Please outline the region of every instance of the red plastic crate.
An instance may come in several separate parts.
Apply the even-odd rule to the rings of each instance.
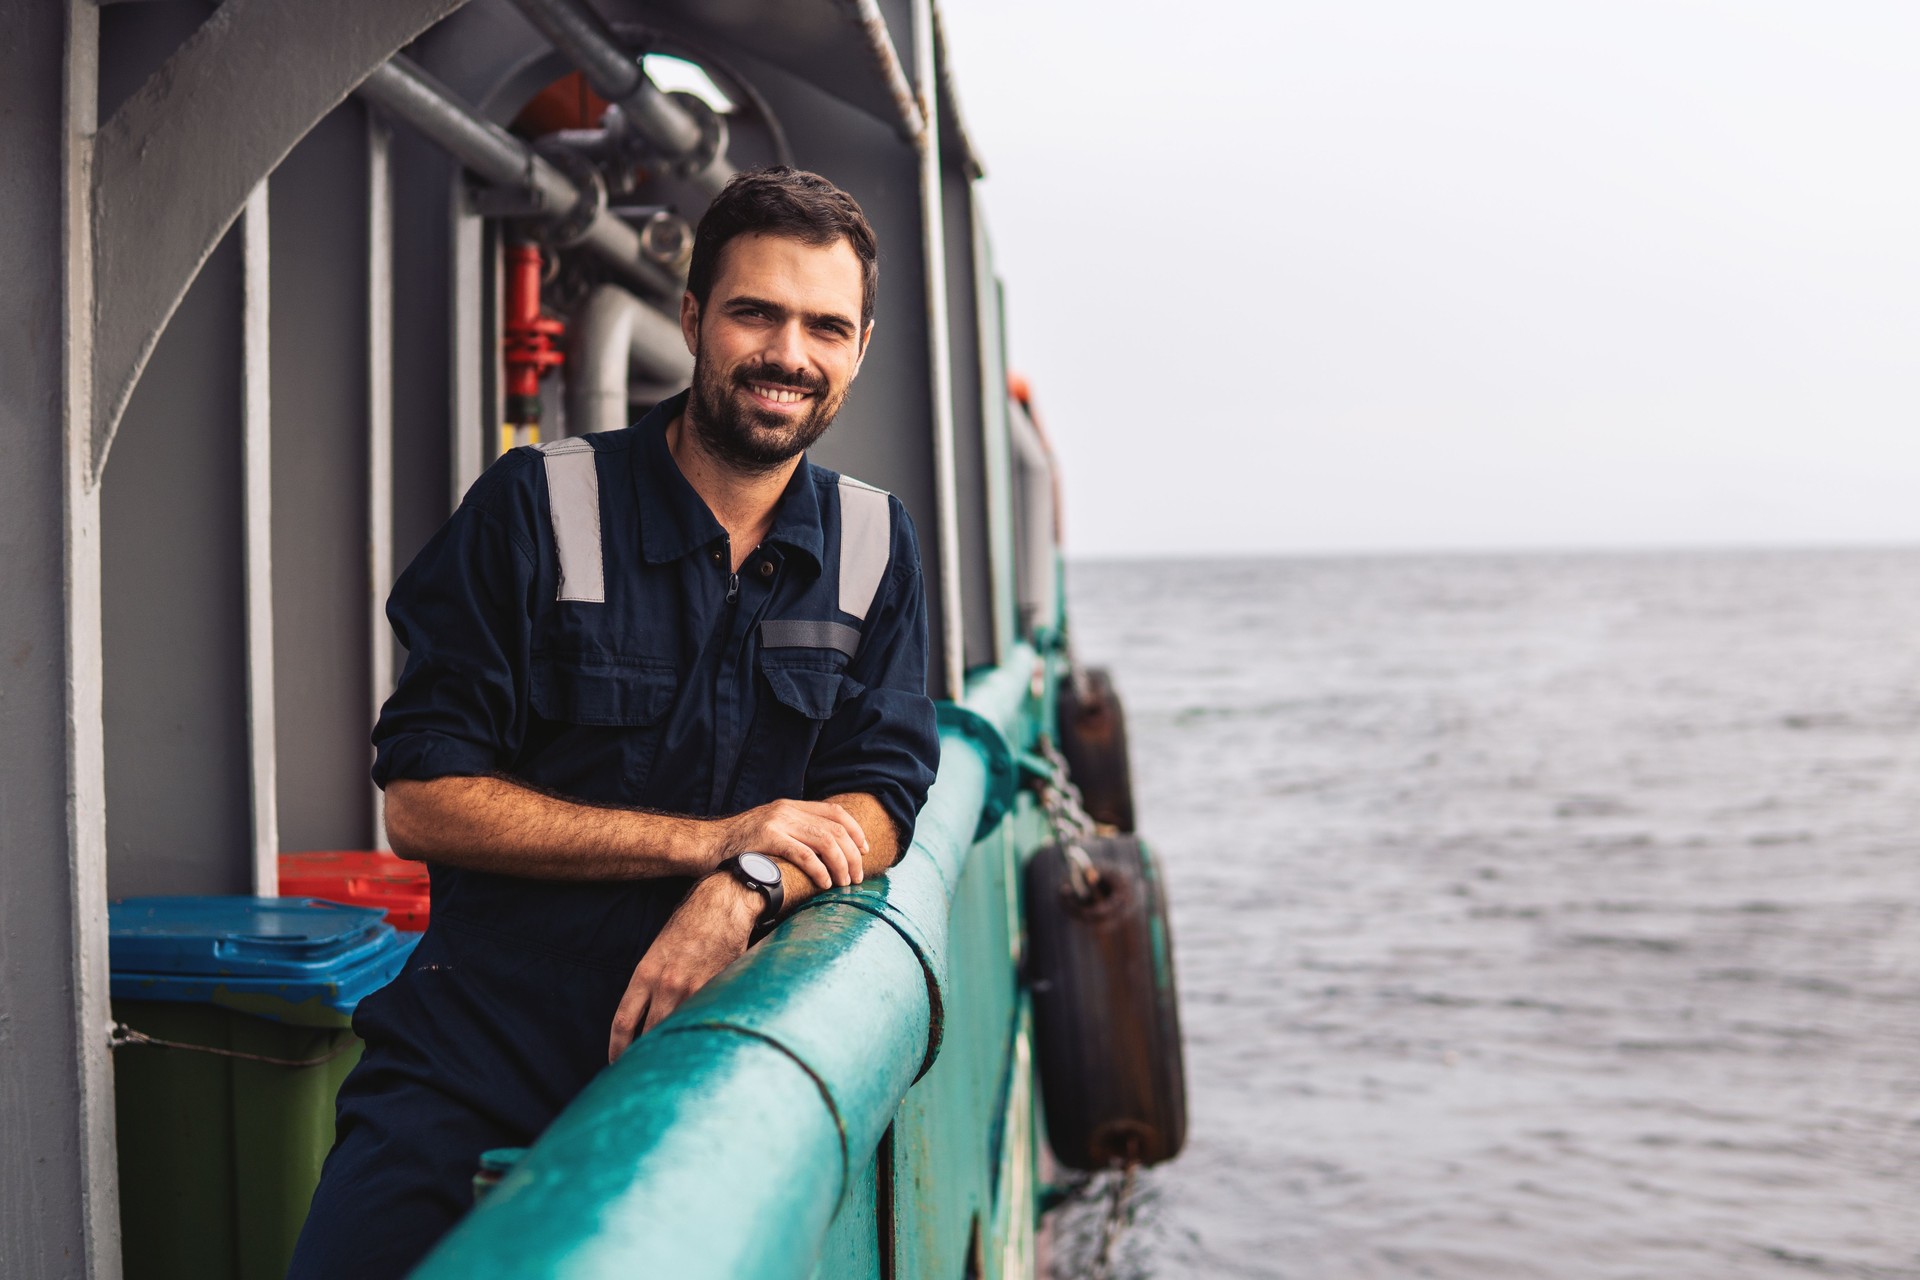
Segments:
[[[283,897],[315,897],[331,901],[381,908],[395,929],[417,932],[426,930],[430,915],[430,884],[427,866],[384,851],[311,851],[281,853],[279,860],[280,892]]]

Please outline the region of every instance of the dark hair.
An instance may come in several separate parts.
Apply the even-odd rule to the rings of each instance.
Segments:
[[[718,270],[721,251],[735,238],[753,233],[793,238],[811,245],[828,246],[843,238],[849,243],[860,263],[862,276],[862,329],[872,319],[877,283],[877,240],[855,198],[819,175],[784,165],[737,173],[715,197],[699,221],[688,271],[687,289],[704,310]]]

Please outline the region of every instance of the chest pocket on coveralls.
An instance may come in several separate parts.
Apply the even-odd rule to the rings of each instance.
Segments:
[[[567,749],[556,754],[575,762],[577,777],[541,779],[545,785],[580,787],[584,796],[602,802],[636,803],[658,749],[664,721],[677,695],[679,683],[674,666],[661,660],[624,661],[570,656],[535,657],[531,667],[530,704],[553,738],[567,737]],[[606,779],[620,778],[620,795],[605,794]]]
[[[778,796],[802,796],[806,769],[823,725],[848,699],[865,690],[863,685],[844,674],[845,655],[829,649],[782,648],[762,651],[758,657],[758,669],[764,683],[754,729],[747,744],[747,766],[741,778],[746,788],[735,797],[740,804],[757,804]]]
[[[760,668],[776,702],[809,720],[823,721],[829,718],[844,700],[862,691],[864,687],[834,667],[843,658],[834,651],[787,650],[774,654],[763,652],[759,657]]]

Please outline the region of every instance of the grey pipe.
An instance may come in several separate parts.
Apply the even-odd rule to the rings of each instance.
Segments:
[[[360,96],[407,123],[452,154],[467,169],[492,184],[530,193],[541,207],[538,216],[555,220],[573,213],[595,193],[585,191],[565,172],[536,153],[527,143],[470,111],[453,93],[410,60],[397,55],[374,72],[357,91]],[[643,255],[639,232],[601,206],[571,241],[595,252],[629,286],[654,298],[678,300],[682,285]]]
[[[582,0],[513,0],[523,16],[580,69],[595,92],[619,108],[621,119],[652,147],[671,160],[682,160],[696,154],[704,142],[701,122],[651,82],[638,61],[627,54],[604,19]],[[690,178],[710,194],[717,192],[736,171],[721,153]]]
[[[659,310],[640,301],[624,289],[604,284],[593,291],[575,321],[575,341],[568,371],[568,421],[571,434],[617,429],[630,425],[629,378],[635,371],[649,382],[678,390],[690,381],[693,362],[678,324]]]

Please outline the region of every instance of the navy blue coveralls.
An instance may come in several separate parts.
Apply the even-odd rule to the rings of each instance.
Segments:
[[[376,781],[501,774],[580,801],[703,816],[727,815],[778,799],[871,793],[907,837],[930,786],[939,754],[934,709],[926,694],[927,624],[915,533],[899,500],[802,460],[778,503],[769,535],[734,575],[725,531],[671,459],[664,428],[685,403],[684,392],[631,428],[511,451],[491,467],[397,582],[387,612],[409,658],[374,732]],[[289,1274],[298,1278],[402,1276],[471,1205],[470,1180],[484,1149],[527,1145],[603,1066],[614,1012],[636,964],[687,890],[687,879],[586,883],[540,881],[432,866],[432,922],[404,974],[362,1003],[353,1022],[367,1049],[339,1094],[337,1135]]]

